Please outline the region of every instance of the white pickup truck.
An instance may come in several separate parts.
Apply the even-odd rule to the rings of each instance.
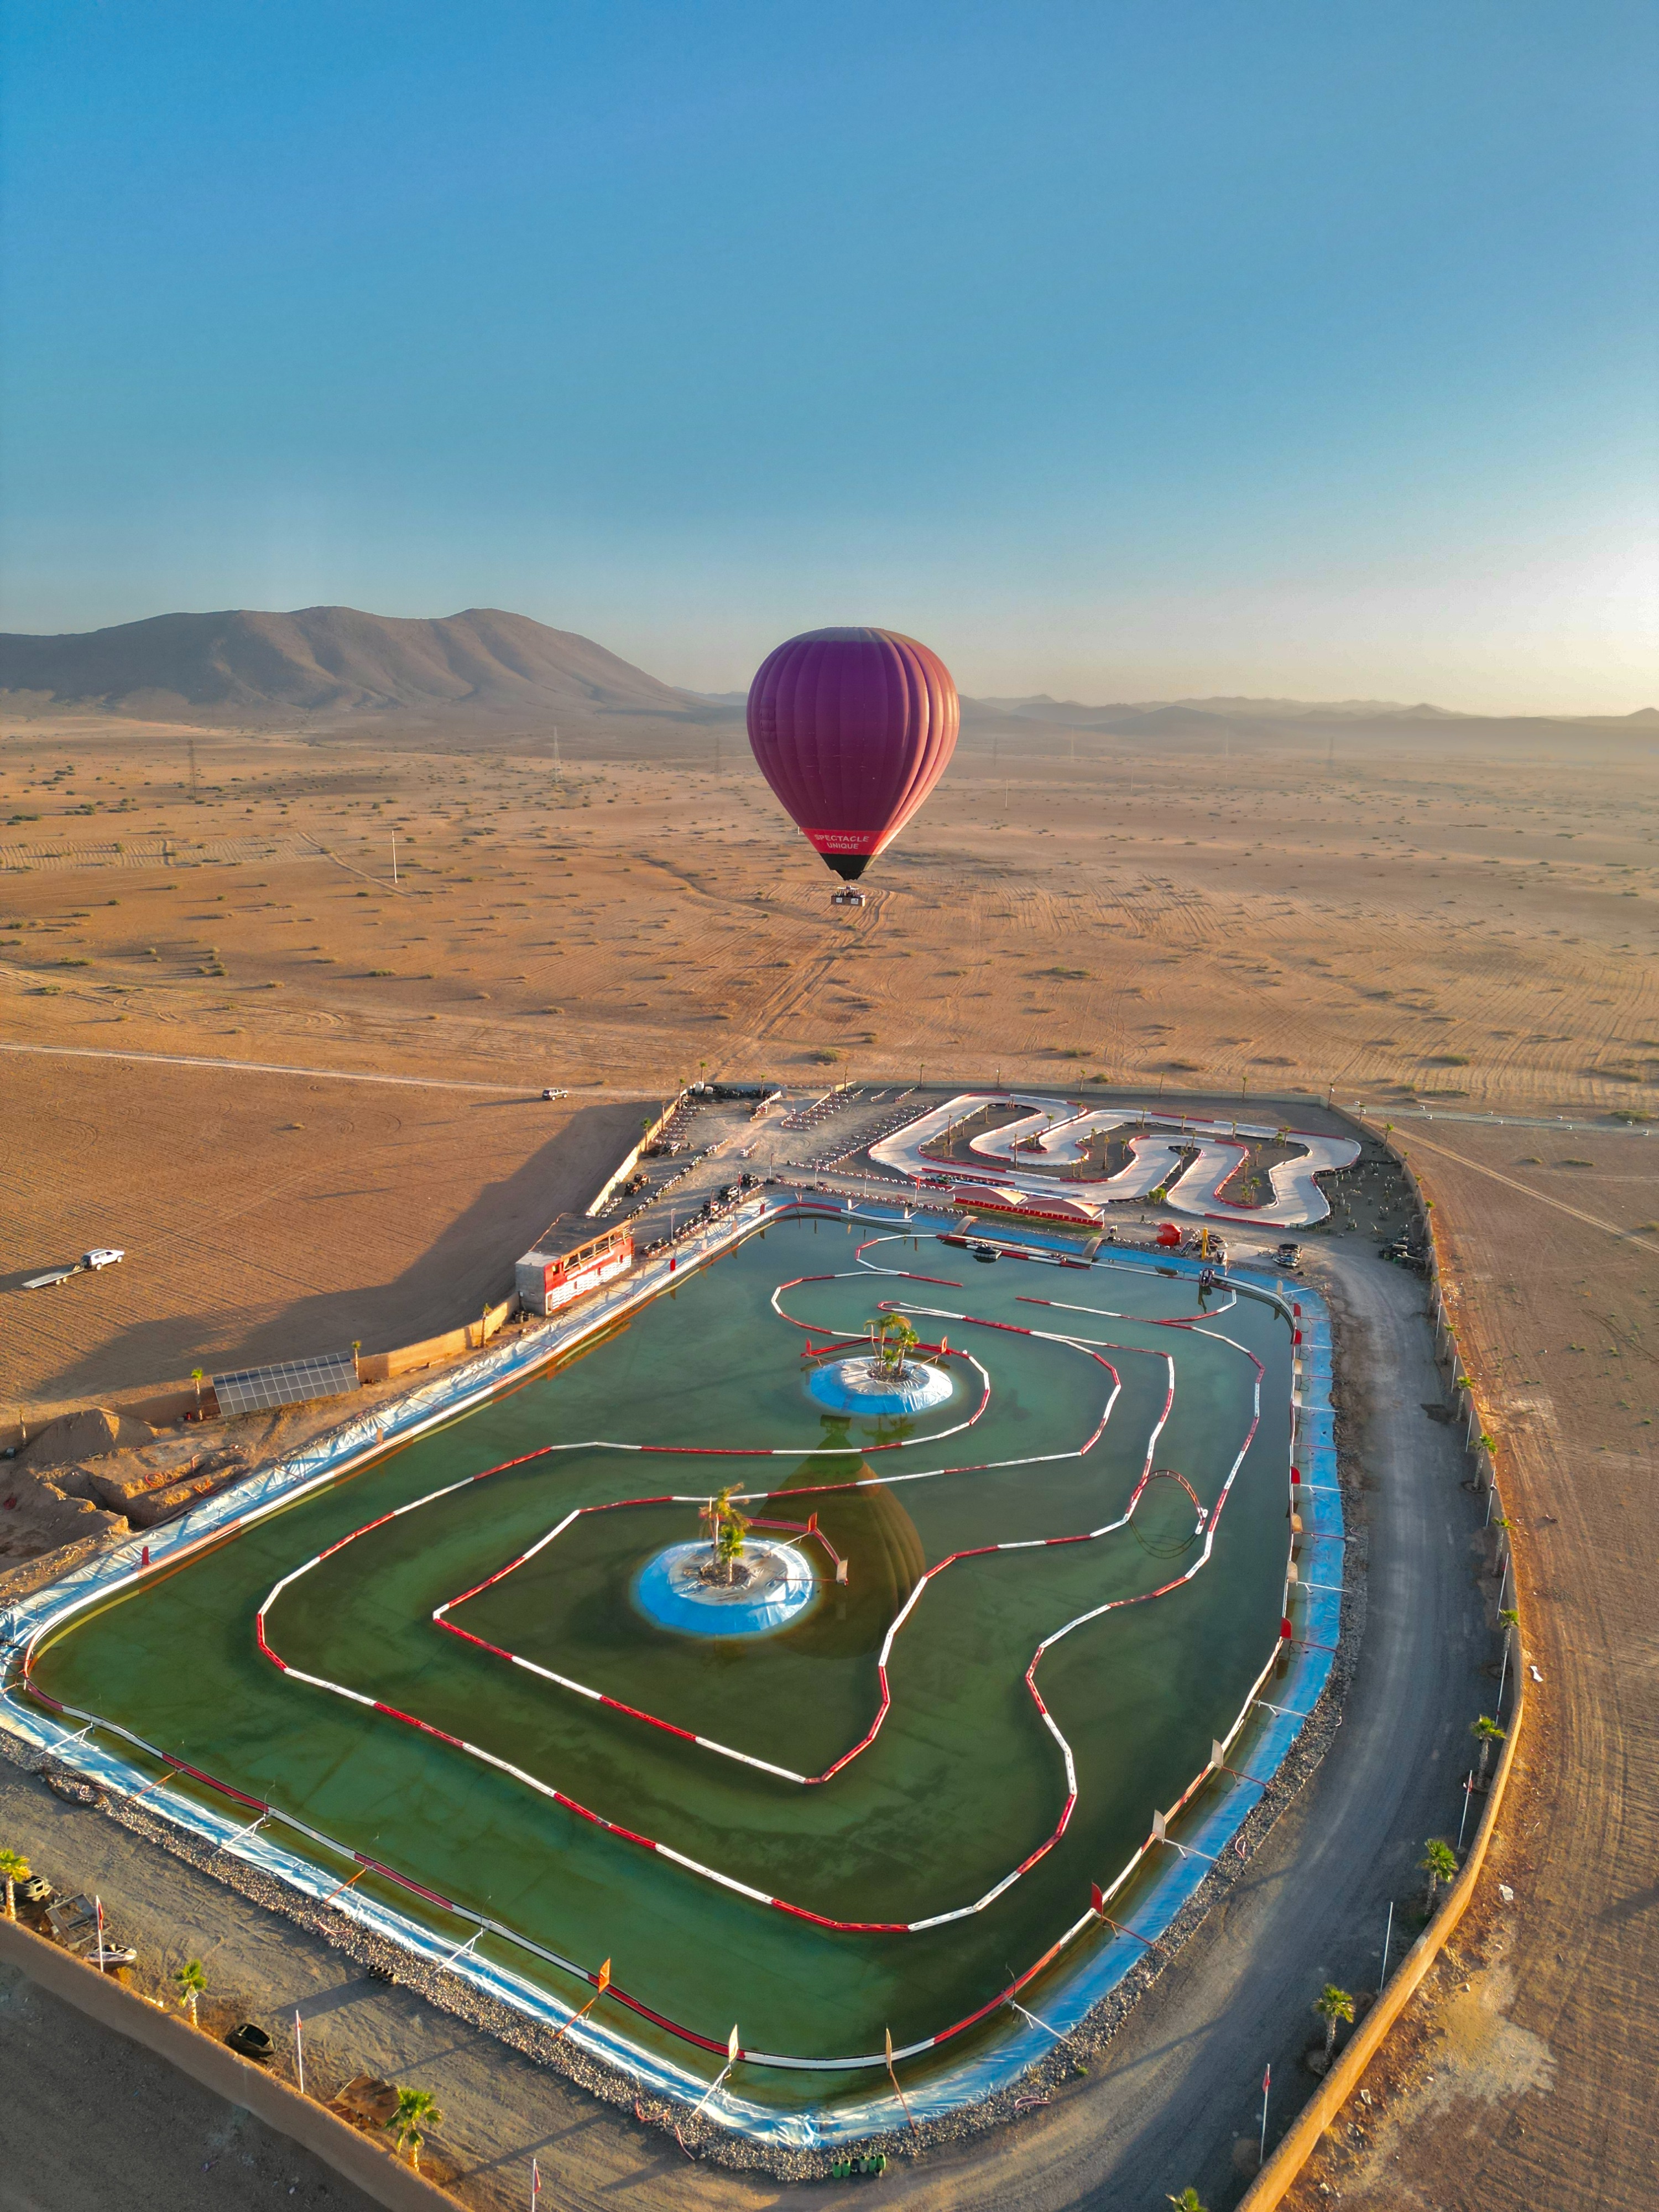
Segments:
[[[76,1263],[51,1270],[38,1277],[26,1280],[22,1287],[28,1290],[56,1286],[83,1272],[95,1272],[124,1261],[125,1249],[112,1248],[92,1248],[82,1255]]]

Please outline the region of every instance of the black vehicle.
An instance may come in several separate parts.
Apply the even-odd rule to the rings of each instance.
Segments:
[[[1285,1242],[1279,1244],[1275,1255],[1277,1264],[1289,1272],[1300,1272],[1300,1249],[1298,1244],[1293,1242]]]
[[[1422,1248],[1412,1245],[1406,1235],[1402,1234],[1379,1248],[1378,1255],[1380,1259],[1420,1271],[1425,1265],[1425,1255]]]
[[[981,1242],[975,1242],[970,1245],[971,1256],[977,1261],[988,1264],[998,1262],[1001,1255],[1000,1249],[995,1245]]]
[[[251,2022],[242,2022],[230,2031],[224,2038],[225,2044],[243,2057],[262,2063],[269,2063],[274,2054],[274,2045],[270,2033],[261,2027]]]

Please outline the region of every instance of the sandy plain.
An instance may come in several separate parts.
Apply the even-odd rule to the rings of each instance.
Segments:
[[[387,1342],[459,1321],[509,1267],[525,1206],[546,1217],[563,1113],[533,1096],[545,1082],[615,1107],[621,1131],[681,1075],[730,1072],[810,1079],[993,1076],[1073,1089],[1096,1073],[1171,1091],[1319,1091],[1365,1103],[1421,1135],[1414,1154],[1453,1239],[1465,1350],[1499,1425],[1536,1684],[1532,1730],[1484,1899],[1431,1992],[1412,2008],[1295,2202],[1443,2205],[1632,2206],[1653,2202],[1654,1933],[1652,1251],[1578,1217],[1628,1230],[1659,1218],[1646,1127],[1659,1072],[1659,764],[1648,744],[1482,755],[1467,744],[1150,748],[1085,734],[1031,742],[970,731],[932,805],[869,878],[870,906],[838,917],[826,872],[784,823],[732,730],[647,759],[526,736],[222,731],[57,716],[7,725],[0,808],[0,1043],[15,1187],[0,1251],[0,1367],[6,1394],[45,1403],[185,1372],[204,1341],[270,1352],[368,1307]],[[126,1269],[42,1297],[12,1286],[95,1238],[129,1245]],[[345,1073],[399,1077],[398,1088],[331,1081]],[[174,1054],[213,1068],[83,1054]]]
[[[0,758],[0,1074],[17,1183],[0,1238],[0,1368],[5,1395],[46,1408],[94,1389],[172,1380],[196,1364],[315,1349],[318,1332],[376,1346],[455,1325],[507,1279],[519,1223],[574,1202],[563,1109],[538,1103],[543,1084],[568,1087],[574,1104],[654,1099],[698,1071],[814,1079],[994,1077],[1074,1087],[1096,1073],[1158,1089],[1282,1093],[1335,1085],[1339,1097],[1526,1113],[1645,1111],[1659,1066],[1659,747],[1620,737],[1600,756],[1479,757],[1455,729],[1433,750],[1260,743],[1139,748],[1099,735],[969,733],[931,805],[870,874],[868,907],[837,914],[829,874],[781,817],[736,728],[676,733],[678,752],[642,758],[491,729],[224,731],[63,715],[8,719]],[[97,1240],[128,1249],[119,1275],[25,1297],[21,1279]],[[179,1069],[109,1054],[233,1063]],[[332,1082],[348,1071],[402,1078],[397,1085]]]

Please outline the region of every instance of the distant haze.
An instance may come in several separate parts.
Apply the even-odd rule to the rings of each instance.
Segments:
[[[137,719],[219,724],[267,722],[486,726],[545,737],[553,726],[629,749],[655,736],[656,748],[678,749],[675,733],[742,723],[744,693],[702,694],[670,685],[586,637],[501,610],[476,608],[438,619],[391,618],[347,607],[321,606],[283,612],[246,610],[169,614],[85,633],[53,635],[0,635],[0,698],[20,712],[90,708]],[[1090,703],[1029,696],[963,700],[963,744],[1000,732],[1223,743],[1285,732],[1305,738],[1319,728],[1395,734],[1436,724],[1461,737],[1525,725],[1455,714],[1432,703],[1230,697]],[[1659,711],[1649,709],[1602,726],[1659,732]],[[1597,718],[1570,718],[1583,728]]]

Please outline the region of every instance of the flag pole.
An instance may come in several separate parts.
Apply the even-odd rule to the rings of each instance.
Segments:
[[[885,2061],[890,2081],[913,2136],[920,2135],[902,2090],[897,2081],[894,2061],[894,2048],[890,2027],[884,2030]]]
[[[1265,2154],[1269,2094],[1271,2081],[1271,2064],[1265,2069],[1262,2082],[1262,2111],[1259,2160],[1259,2167],[1265,2164]]]
[[[690,2115],[693,2119],[699,2116],[706,2105],[725,2081],[737,2062],[740,2050],[738,2026],[734,2023],[728,2041],[726,2063],[714,2080],[708,2087]]]
[[[553,2039],[556,2043],[563,2038],[568,2030],[586,2016],[608,1990],[611,1978],[611,1960],[608,1958],[602,1963],[595,1980],[595,1995],[558,2028]]]

